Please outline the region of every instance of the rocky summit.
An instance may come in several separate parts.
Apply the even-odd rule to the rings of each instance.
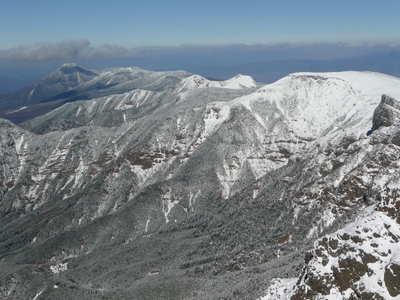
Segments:
[[[248,76],[240,75],[225,81],[215,81],[182,71],[154,72],[133,68],[87,70],[74,64],[68,64],[34,85],[0,99],[0,141],[0,299],[390,299],[399,299],[400,179],[400,79],[372,72],[294,73],[268,86],[258,83]],[[16,99],[12,106],[7,99]]]

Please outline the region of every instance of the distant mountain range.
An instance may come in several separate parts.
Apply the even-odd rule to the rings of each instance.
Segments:
[[[124,93],[140,87],[151,90],[159,90],[166,86],[175,84],[181,79],[190,74],[186,72],[173,72],[165,73],[161,72],[157,73],[146,71],[136,68],[124,68],[108,69],[97,71],[88,70],[74,64],[64,64],[62,67],[43,79],[35,82],[16,92],[2,96],[0,96],[0,117],[6,118],[17,123],[41,115],[54,109],[66,103],[78,100],[86,100],[102,96]]]
[[[138,49],[138,53],[133,57],[86,59],[79,60],[79,64],[92,69],[136,66],[144,69],[157,71],[166,70],[184,70],[210,78],[221,80],[231,78],[240,73],[249,75],[259,82],[271,83],[294,72],[321,72],[354,70],[359,71],[374,71],[400,77],[400,51],[398,47],[387,45],[359,45],[337,44],[292,45],[288,44],[275,45],[259,45],[230,45],[217,47],[207,46],[202,47],[188,46],[166,48],[160,47]],[[30,83],[45,77],[66,61],[27,62],[13,63],[0,61],[0,91],[0,95],[18,90]],[[1,83],[3,80],[8,81],[13,80],[14,84],[9,86]],[[18,85],[13,77],[22,81]]]
[[[44,79],[0,100],[1,114],[7,119],[0,119],[0,298],[9,299],[347,299],[397,299],[400,295],[400,262],[398,258],[400,234],[399,166],[400,148],[400,79],[380,73],[368,72],[293,73],[271,84],[260,84],[250,76],[238,75],[224,81],[215,81],[184,71],[151,72],[136,68],[88,70],[74,64],[66,64]]]
[[[273,82],[291,73],[298,72],[334,72],[351,70],[358,71],[372,71],[379,72],[394,76],[400,77],[400,52],[382,52],[384,51],[352,57],[341,57],[326,59],[298,58],[290,58],[270,59],[266,58],[262,59],[259,58],[253,62],[249,62],[237,63],[233,62],[229,64],[208,63],[201,65],[193,65],[188,64],[181,67],[191,72],[202,74],[204,76],[210,76],[216,78],[227,78],[233,76],[239,72],[249,74],[260,82]]]

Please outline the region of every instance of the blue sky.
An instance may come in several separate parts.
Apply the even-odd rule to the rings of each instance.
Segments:
[[[251,75],[263,82],[271,82],[291,72],[308,71],[346,70],[350,69],[379,71],[396,76],[400,76],[400,0],[112,0],[0,0],[0,77],[28,81],[36,80],[45,76],[66,62],[75,62],[87,68],[99,68],[136,66],[151,70],[172,70],[181,69],[218,79],[226,79],[239,73]],[[335,59],[342,59],[339,64]]]
[[[138,1],[126,0],[78,0],[61,1],[57,0],[0,0],[0,49],[8,49],[24,45],[31,45],[37,43],[55,43],[67,40],[88,40],[91,46],[106,44],[128,47],[195,45],[214,45],[242,43],[265,43],[288,42],[292,43],[315,42],[344,42],[348,43],[359,42],[400,42],[400,19],[398,15],[400,8],[400,0],[338,0],[334,1],[310,0],[249,0],[245,1],[225,0],[142,0]]]

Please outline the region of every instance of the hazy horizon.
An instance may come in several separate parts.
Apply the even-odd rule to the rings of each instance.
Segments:
[[[74,62],[87,68],[130,67],[135,66],[151,70],[171,70],[182,69],[208,77],[226,79],[239,73],[250,75],[260,82],[271,82],[289,73],[299,71],[334,71],[350,69],[376,71],[399,76],[400,39],[397,30],[400,26],[400,19],[396,17],[400,7],[400,2],[392,0],[377,1],[364,1],[361,6],[358,1],[337,1],[330,3],[313,0],[297,1],[284,0],[279,2],[255,0],[245,2],[217,1],[206,0],[200,3],[189,1],[130,1],[122,0],[115,2],[100,0],[94,6],[92,1],[85,0],[64,2],[43,0],[33,3],[27,0],[16,1],[4,0],[0,15],[0,93],[10,92],[30,82],[43,78],[66,62]]]

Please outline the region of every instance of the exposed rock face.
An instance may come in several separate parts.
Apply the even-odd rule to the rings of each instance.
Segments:
[[[381,102],[375,110],[373,117],[373,123],[372,130],[375,130],[383,126],[390,126],[394,124],[395,120],[397,120],[400,115],[400,103],[396,100],[386,95],[382,95]]]
[[[368,208],[355,222],[350,224],[343,229],[331,235],[325,236],[316,243],[313,250],[306,255],[306,266],[303,274],[296,285],[293,294],[290,299],[312,299],[334,296],[344,299],[396,299],[400,294],[398,276],[400,275],[399,268],[398,254],[400,250],[399,242],[400,234],[400,225],[398,221],[400,204],[400,200],[397,196],[398,190],[396,189],[391,191],[389,190],[379,203]]]
[[[399,147],[395,142],[398,130],[396,117],[392,126],[379,128],[367,137],[375,109],[383,92],[400,98],[399,79],[371,73],[293,74],[273,84],[259,87],[247,77],[239,76],[222,84],[191,77],[185,72],[157,73],[140,70],[112,69],[84,83],[89,88],[109,84],[119,93],[67,104],[47,114],[17,126],[5,120],[0,128],[1,163],[0,252],[4,258],[0,262],[2,295],[17,299],[34,299],[40,292],[40,297],[49,299],[66,298],[90,299],[104,297],[124,299],[251,299],[261,295],[273,277],[295,277],[301,272],[304,254],[311,249],[313,241],[348,224],[380,195],[385,200],[384,187],[397,183]],[[335,277],[332,270],[323,275],[347,293],[346,284],[341,278],[365,278],[375,256],[361,247],[355,233],[346,241],[362,259],[354,256],[337,261]],[[320,260],[327,266],[334,265],[329,255],[340,255],[346,240],[332,237],[310,252],[308,264],[316,264]],[[313,286],[314,295],[326,293],[330,285],[320,285],[319,275],[310,271],[306,285]],[[397,268],[387,264],[387,274],[380,277],[383,282],[394,282]],[[288,282],[281,279],[275,286],[282,286]],[[393,283],[392,294],[398,288]]]
[[[400,275],[398,255],[399,251],[400,225],[397,221],[399,213],[400,199],[391,197],[399,191],[395,189],[392,194],[387,196],[381,201],[365,210],[362,215],[343,229],[322,238],[315,243],[314,249],[306,254],[305,267],[301,276],[296,282],[292,281],[283,282],[287,293],[277,292],[276,284],[270,287],[269,295],[263,299],[389,299],[396,299],[400,296],[398,276]]]

